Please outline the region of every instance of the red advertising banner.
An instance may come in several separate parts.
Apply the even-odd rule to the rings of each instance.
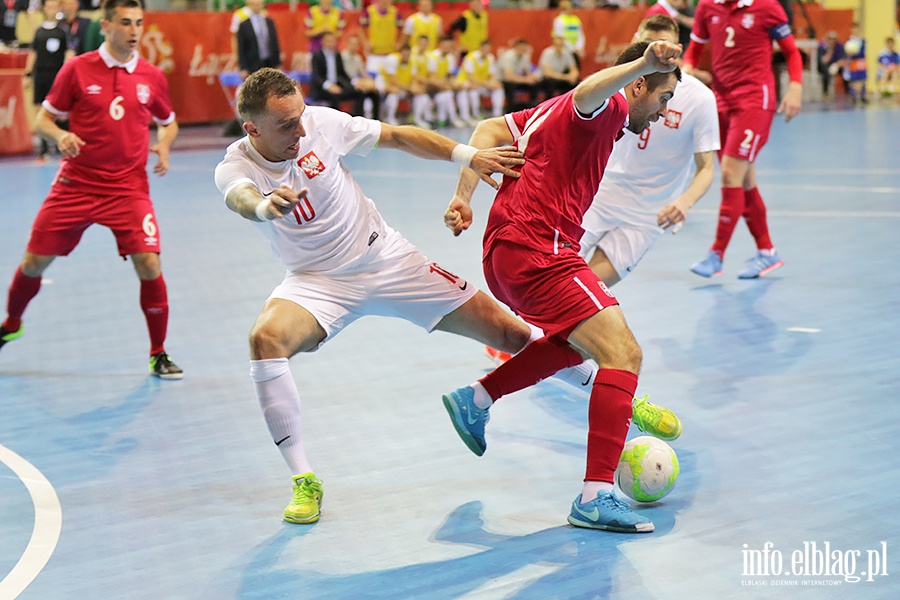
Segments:
[[[0,69],[0,141],[0,155],[7,155],[28,154],[33,152],[32,135],[29,127],[25,109],[22,88],[22,79],[23,69]]]
[[[219,72],[237,70],[231,52],[230,13],[184,12],[147,12],[141,51],[143,57],[162,68],[169,80],[171,97],[180,123],[194,123],[222,121],[233,118],[233,111],[218,79]],[[586,55],[582,70],[585,75],[611,64],[620,51],[627,46],[644,14],[643,10],[628,10],[597,9],[576,12],[582,20],[587,40]],[[557,11],[545,10],[494,10],[490,13],[490,36],[495,50],[509,45],[512,39],[524,37],[534,48],[533,62],[550,42],[551,25]],[[293,71],[307,71],[309,59],[304,25],[305,9],[293,13],[270,9],[270,15],[275,22],[283,55],[282,69]],[[836,30],[842,39],[848,34],[853,12],[848,10],[827,11],[816,5],[806,5],[809,17],[820,37],[830,30]],[[347,33],[358,30],[358,11],[346,12]],[[798,10],[796,28],[799,37],[804,37],[807,29],[807,20]],[[438,10],[447,26],[458,14],[460,9]],[[594,60],[598,49],[600,61]]]

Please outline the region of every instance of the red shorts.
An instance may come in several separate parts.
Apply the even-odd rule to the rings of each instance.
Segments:
[[[121,195],[102,195],[82,189],[75,189],[62,183],[55,183],[37,214],[32,229],[27,251],[33,254],[43,255],[66,256],[77,246],[85,230],[94,223],[110,228],[116,238],[118,253],[122,256],[144,252],[160,252],[159,232],[151,199],[145,192],[134,191]]]
[[[489,288],[496,298],[507,305],[526,321],[544,330],[545,334],[556,343],[565,343],[576,326],[606,307],[618,305],[618,301],[604,284],[591,270],[585,261],[571,247],[561,248],[559,254],[547,254],[502,240],[495,240],[483,264],[485,277]]]
[[[719,112],[720,139],[722,148],[719,152],[720,160],[723,155],[754,162],[760,150],[767,142],[774,117],[774,111],[754,108],[736,108]]]

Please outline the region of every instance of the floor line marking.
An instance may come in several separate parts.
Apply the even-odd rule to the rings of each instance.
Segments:
[[[61,532],[62,522],[61,505],[53,486],[39,470],[26,460],[0,443],[0,461],[8,467],[23,482],[31,497],[34,508],[34,526],[31,537],[20,559],[6,577],[0,580],[0,598],[15,599],[33,581],[46,565],[55,550]]]

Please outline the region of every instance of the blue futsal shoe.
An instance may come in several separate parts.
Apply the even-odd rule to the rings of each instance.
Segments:
[[[452,420],[454,426],[459,436],[470,450],[478,456],[482,456],[486,450],[485,431],[485,426],[489,419],[488,409],[482,409],[474,404],[474,390],[471,386],[467,386],[442,396],[443,403]]]
[[[744,269],[738,275],[738,279],[751,279],[760,277],[783,266],[783,261],[776,251],[772,250],[772,255],[764,255],[761,250],[756,256],[748,260]]]
[[[710,250],[705,258],[691,266],[690,270],[696,274],[708,278],[722,274],[722,260],[718,253],[712,250]]]
[[[573,502],[568,520],[570,524],[580,527],[605,530],[624,533],[646,533],[654,531],[654,525],[649,519],[636,513],[628,504],[617,498],[614,492],[605,492],[601,491],[595,499],[589,502],[581,504],[582,497],[580,494]]]

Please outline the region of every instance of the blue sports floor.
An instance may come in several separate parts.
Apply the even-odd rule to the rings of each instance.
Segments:
[[[26,334],[0,351],[0,598],[46,599],[409,598],[623,599],[900,598],[900,274],[900,111],[876,107],[865,111],[806,112],[788,126],[779,120],[757,166],[773,234],[786,265],[763,281],[738,281],[735,275],[754,249],[744,226],[738,228],[721,278],[705,281],[687,271],[712,242],[718,203],[717,182],[676,237],[666,236],[632,275],[614,289],[646,356],[639,392],[679,412],[685,434],[673,444],[683,465],[679,484],[665,500],[645,508],[658,527],[652,535],[632,536],[572,528],[565,519],[584,472],[587,397],[552,379],[500,401],[492,412],[486,456],[477,459],[459,441],[439,400],[442,393],[471,382],[491,367],[478,343],[444,334],[428,335],[406,322],[373,318],[356,324],[318,352],[291,361],[302,397],[309,455],[326,488],[322,521],[309,527],[285,524],[280,513],[290,496],[290,476],[266,430],[249,380],[246,335],[267,295],[282,276],[262,236],[223,205],[211,178],[228,140],[216,140],[217,150],[178,150],[166,178],[152,178],[171,305],[168,351],[187,373],[181,382],[162,382],[147,376],[147,338],[132,267],[118,259],[110,232],[92,227],[74,253],[50,267],[44,287],[26,312]],[[369,158],[351,158],[347,164],[390,222],[444,267],[481,283],[479,230],[453,239],[440,220],[455,181],[455,167],[378,149]],[[4,293],[26,243],[30,224],[51,182],[56,165],[9,159],[0,162],[0,286]],[[478,197],[478,227],[483,226],[490,196],[485,186]]]

